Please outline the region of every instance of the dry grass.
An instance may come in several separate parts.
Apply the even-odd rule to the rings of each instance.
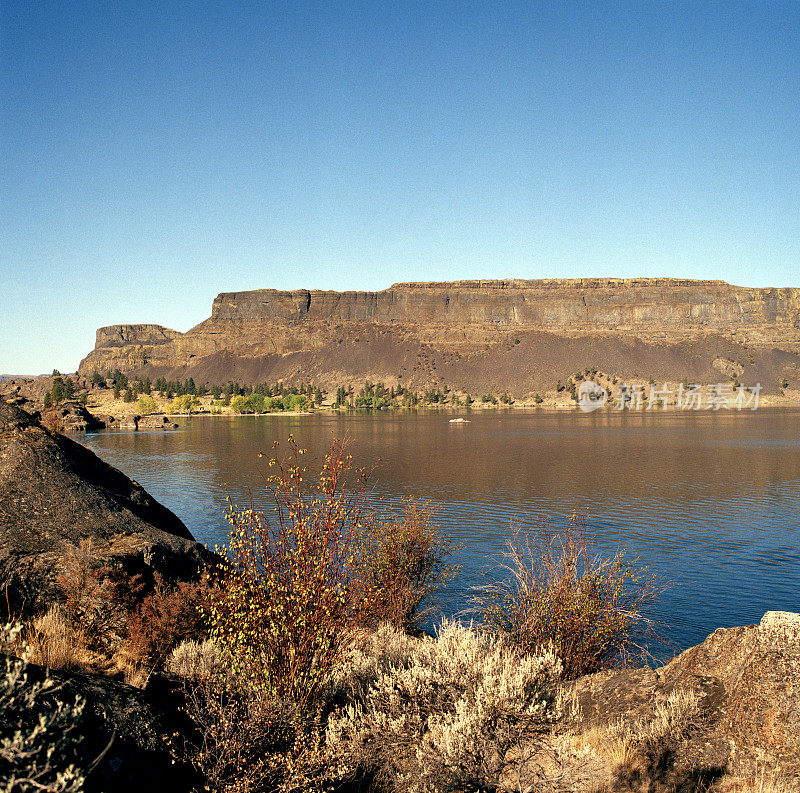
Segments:
[[[689,689],[677,689],[663,700],[655,703],[652,713],[645,716],[603,724],[582,725],[580,713],[575,713],[570,721],[577,726],[561,738],[575,756],[584,758],[592,768],[596,789],[604,791],[664,793],[680,790],[708,791],[714,777],[699,768],[696,773],[691,769],[676,770],[676,761],[680,754],[680,750],[695,732],[700,723],[700,703],[697,694]]]
[[[787,777],[776,772],[762,772],[751,787],[742,788],[742,793],[796,793],[800,788],[800,783],[797,779],[791,780]]]
[[[746,778],[739,776],[726,776],[722,778],[711,788],[709,793],[798,793],[800,789],[800,781],[795,777],[790,777],[776,768],[759,768],[752,776]]]
[[[56,670],[90,669],[97,663],[97,656],[88,649],[85,635],[68,622],[60,607],[53,607],[42,616],[29,623],[24,633],[24,650],[22,654],[23,660]]]
[[[657,703],[652,717],[629,721],[619,721],[606,725],[593,725],[572,739],[575,744],[589,749],[602,757],[613,767],[621,767],[634,761],[643,746],[654,746],[677,739],[688,733],[698,716],[698,698],[695,692],[685,689],[677,689],[662,702]]]
[[[740,788],[741,793],[796,793],[800,788],[800,782],[796,779],[790,779],[776,770],[769,771],[763,768],[757,775],[753,783],[744,787]]]

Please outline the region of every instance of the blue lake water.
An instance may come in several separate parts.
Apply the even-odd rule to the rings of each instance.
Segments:
[[[626,413],[613,412],[473,411],[465,424],[450,423],[451,413],[416,413],[237,417],[203,416],[180,419],[181,429],[173,432],[105,432],[84,436],[80,441],[139,482],[182,519],[198,539],[211,545],[226,541],[225,495],[240,504],[264,504],[265,458],[274,440],[285,442],[290,432],[308,452],[306,462],[313,468],[335,437],[349,439],[355,464],[373,469],[370,498],[386,507],[399,508],[404,497],[414,496],[437,507],[437,523],[464,546],[457,560],[464,568],[444,594],[442,605],[447,614],[464,608],[470,587],[483,583],[483,572],[502,549],[514,525],[523,530],[530,519],[545,515],[556,520],[576,512],[585,515],[597,551],[607,555],[622,547],[671,584],[654,606],[653,615],[666,624],[668,634],[679,650],[698,643],[716,628],[758,622],[766,610],[800,611],[800,410],[762,410],[754,411]]]

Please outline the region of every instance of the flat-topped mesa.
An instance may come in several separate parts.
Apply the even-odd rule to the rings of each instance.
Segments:
[[[597,279],[556,279],[400,283],[379,292],[344,292],[309,290],[278,291],[270,289],[221,294],[214,300],[210,322],[241,324],[270,322],[287,323],[323,321],[425,324],[509,326],[561,332],[622,331],[649,332],[705,330],[722,332],[779,325],[800,329],[800,289],[766,289],[735,287],[722,281],[697,281],[673,279]]]
[[[699,361],[685,350],[666,350],[665,345],[715,336],[750,349],[776,349],[795,357],[800,350],[800,288],[741,288],[718,280],[585,278],[524,280],[515,279],[396,284],[382,291],[261,290],[221,293],[214,299],[211,316],[184,334],[156,325],[119,325],[98,329],[95,348],[80,365],[81,373],[118,368],[127,373],[184,378],[192,374],[196,381],[222,382],[309,381],[335,387],[344,382],[398,379],[421,386],[444,383],[468,390],[548,388],[586,365],[621,373],[624,367],[640,367],[645,375],[683,379],[715,376],[714,359],[735,359],[740,370],[749,356],[737,349],[708,348]],[[776,384],[792,374],[785,363],[773,364],[761,373]],[[647,346],[633,359],[626,346],[638,340]],[[517,345],[514,362],[503,357],[509,343]],[[435,367],[431,354],[441,357]]]
[[[633,278],[629,279],[613,278],[589,278],[567,279],[550,278],[546,279],[463,280],[448,282],[402,282],[394,284],[389,288],[393,290],[410,289],[479,289],[492,290],[515,289],[543,289],[556,290],[651,287],[664,288],[710,286],[732,289],[739,289],[721,280],[704,280],[661,278]]]
[[[97,330],[95,348],[80,365],[79,371],[87,375],[93,370],[111,371],[117,368],[128,373],[150,365],[167,366],[174,365],[175,355],[172,343],[183,335],[179,332],[156,324],[122,324],[102,327]]]

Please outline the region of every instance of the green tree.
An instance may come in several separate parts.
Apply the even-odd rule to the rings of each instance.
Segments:
[[[128,379],[118,368],[113,371],[112,378],[115,384],[119,386],[120,390],[126,388],[128,384]]]
[[[148,415],[156,411],[157,406],[155,401],[150,395],[143,395],[138,399],[137,406],[138,412],[142,415]]]
[[[246,400],[251,411],[255,413],[263,413],[266,409],[266,402],[264,396],[260,394],[254,393],[249,396]]]
[[[65,397],[64,383],[61,377],[57,377],[54,381],[51,391],[52,403],[55,405],[59,404]]]
[[[169,412],[176,413],[193,413],[198,411],[201,405],[200,401],[195,395],[185,394],[176,397],[168,407]]]
[[[123,397],[123,402],[130,403],[134,401],[134,395],[132,390],[130,387],[125,390]]]
[[[239,413],[247,413],[252,412],[248,399],[242,395],[238,394],[230,399],[230,406],[233,411]]]

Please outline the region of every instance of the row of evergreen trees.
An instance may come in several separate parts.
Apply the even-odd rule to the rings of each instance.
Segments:
[[[140,395],[149,395],[155,392],[167,399],[189,395],[200,397],[209,395],[215,400],[220,400],[227,406],[234,397],[257,395],[267,398],[283,398],[289,396],[305,396],[308,401],[321,405],[326,392],[311,384],[302,384],[298,386],[287,386],[281,383],[273,384],[263,383],[252,385],[230,382],[223,384],[196,383],[193,377],[183,380],[168,380],[161,376],[153,382],[147,377],[135,380],[131,380],[117,368],[112,372],[95,371],[92,376],[92,384],[96,387],[113,387],[115,399],[122,395],[125,401],[133,401]]]
[[[147,377],[132,382],[118,369],[108,373],[94,372],[91,383],[103,387],[111,384],[116,398],[133,401],[140,396],[157,392],[164,398],[171,399],[188,395],[200,397],[209,396],[227,407],[235,400],[234,406],[249,412],[262,412],[266,409],[295,409],[302,405],[321,405],[327,392],[312,383],[289,387],[282,383],[261,383],[252,385],[229,382],[225,385],[204,383],[199,384],[191,377],[185,380],[170,380],[160,377],[153,382]],[[469,406],[475,401],[468,393],[461,399],[448,388],[429,389],[422,392],[412,391],[401,384],[387,387],[381,382],[366,381],[360,390],[356,391],[352,385],[338,387],[333,407],[347,407],[379,410],[390,407],[416,407],[422,405],[438,405]],[[480,400],[485,403],[513,404],[514,399],[505,392],[498,398],[491,394],[484,394]],[[305,397],[302,401],[290,397]]]

